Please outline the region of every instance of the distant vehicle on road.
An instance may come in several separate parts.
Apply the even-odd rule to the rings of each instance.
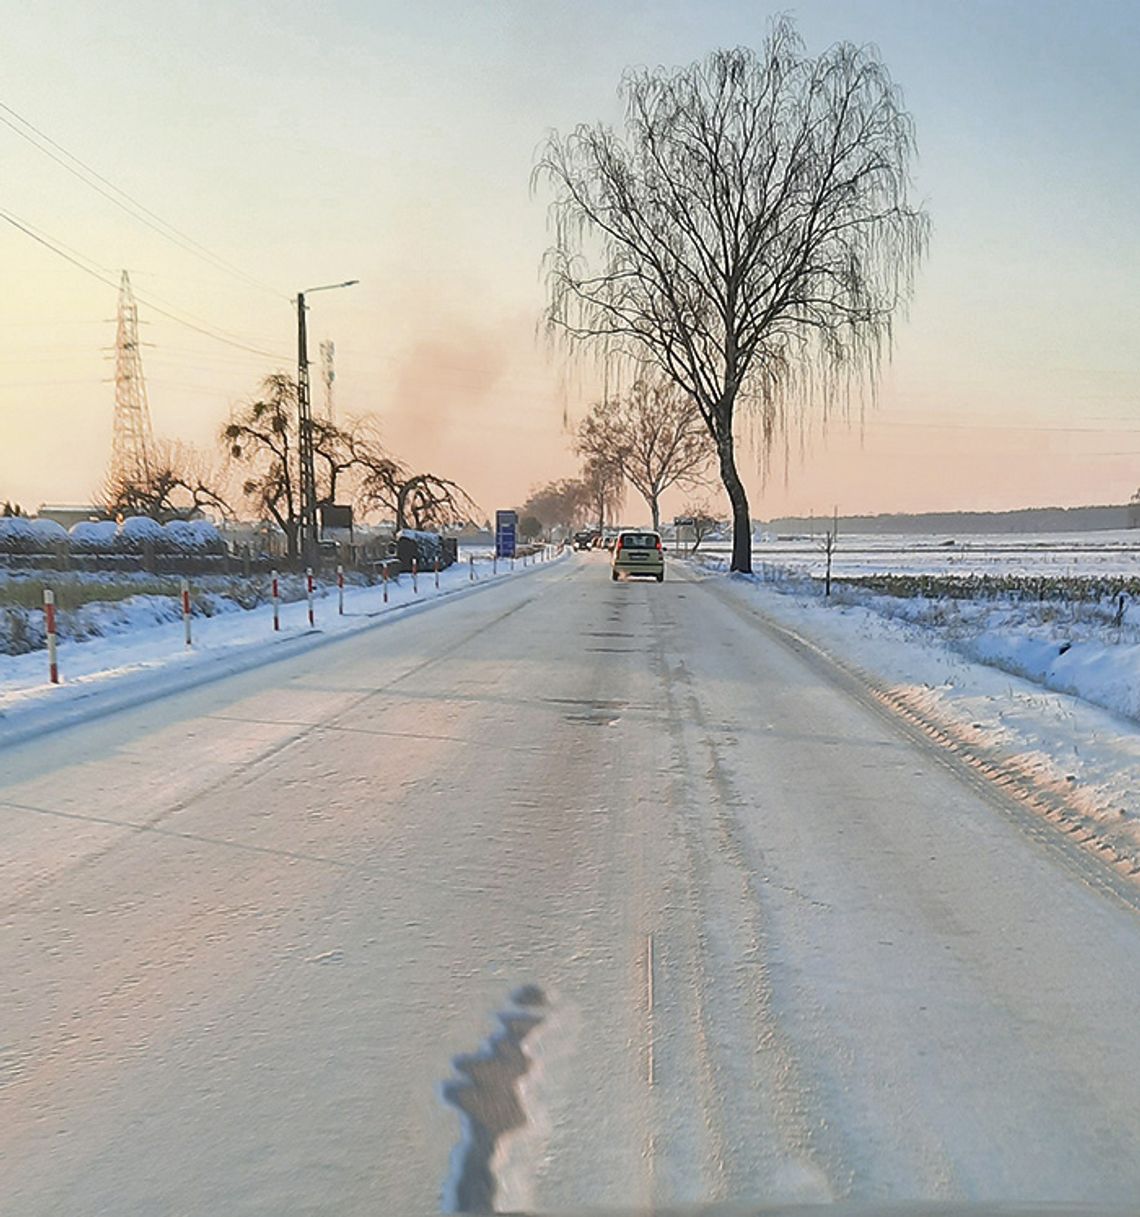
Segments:
[[[581,530],[574,534],[573,541],[575,550],[588,550],[594,547],[600,534],[594,529]]]
[[[615,582],[622,576],[651,576],[661,583],[664,578],[664,557],[662,541],[659,533],[647,531],[623,531],[616,537],[611,564],[611,577]]]

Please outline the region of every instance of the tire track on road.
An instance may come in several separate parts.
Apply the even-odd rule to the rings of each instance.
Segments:
[[[693,990],[698,1058],[720,1184],[716,1199],[771,1202],[775,1196],[820,1201],[833,1199],[835,1190],[812,1132],[811,1098],[800,1074],[794,1051],[781,1030],[773,1008],[763,910],[754,860],[747,853],[731,808],[749,805],[733,782],[689,670],[680,654],[670,656],[663,607],[655,603],[653,660],[666,698],[676,768],[679,772],[676,820],[688,860],[688,931],[696,975]]]

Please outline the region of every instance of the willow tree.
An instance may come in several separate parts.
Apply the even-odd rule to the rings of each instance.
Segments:
[[[787,405],[798,397],[828,414],[833,403],[874,382],[890,341],[893,318],[909,297],[928,231],[928,216],[910,200],[914,125],[875,49],[839,43],[815,58],[807,55],[790,19],[775,20],[761,50],[725,49],[685,68],[630,71],[623,77],[624,131],[595,123],[548,136],[534,174],[551,189],[552,244],[546,255],[549,328],[575,345],[655,367],[695,401],[711,438],[733,514],[733,570],[751,571],[751,519],[737,456],[738,403],[757,409],[765,450],[786,427]]]

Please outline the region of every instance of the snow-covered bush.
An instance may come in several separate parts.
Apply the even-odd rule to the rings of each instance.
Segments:
[[[29,520],[22,517],[0,517],[0,552],[4,553],[19,554],[35,552],[39,546],[36,532]]]
[[[0,654],[21,654],[40,649],[46,645],[42,613],[28,609],[22,606],[14,605],[0,608]]]
[[[69,540],[68,532],[56,521],[45,518],[35,518],[28,521],[42,550],[51,549],[61,544],[66,545]]]
[[[197,533],[190,521],[174,520],[166,524],[163,530],[165,534],[163,544],[164,551],[173,553],[188,554],[199,552],[201,548]]]
[[[124,520],[119,529],[115,546],[122,551],[134,554],[143,552],[148,545],[158,550],[162,550],[165,537],[163,526],[149,516],[133,516]]]
[[[207,520],[195,520],[185,522],[186,526],[191,530],[195,539],[195,547],[197,551],[202,553],[221,554],[225,553],[226,549],[225,543],[220,533],[213,523]]]
[[[70,536],[72,550],[77,553],[87,553],[108,552],[114,549],[118,530],[117,524],[109,519],[100,521],[81,521],[71,527]]]

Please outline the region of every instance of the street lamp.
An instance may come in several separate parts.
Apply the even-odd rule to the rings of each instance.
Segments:
[[[349,280],[344,282],[317,286],[298,293],[296,301],[298,317],[298,381],[299,449],[301,481],[301,550],[307,566],[315,565],[318,535],[315,468],[307,343],[305,296],[315,292],[350,287],[357,284],[359,280]]]

